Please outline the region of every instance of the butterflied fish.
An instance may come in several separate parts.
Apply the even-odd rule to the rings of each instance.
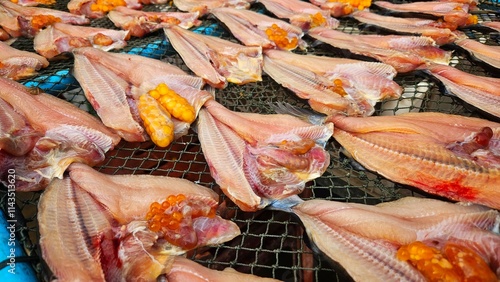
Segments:
[[[12,2],[17,4],[21,6],[34,6],[43,5],[47,6],[54,5],[56,2],[56,0],[11,0]]]
[[[261,76],[262,70],[262,49],[260,46],[252,47],[243,46],[232,42],[211,36],[198,34],[194,32],[175,26],[169,28],[163,29],[169,41],[182,58],[188,67],[196,74],[201,77],[212,86],[218,88],[224,88],[230,82],[237,84],[243,84],[262,80]]]
[[[477,16],[469,14],[469,5],[461,3],[453,2],[431,1],[421,2],[403,3],[397,4],[385,1],[375,1],[373,5],[389,10],[397,12],[403,12],[427,14],[436,16],[441,18],[446,22],[460,27],[477,23]]]
[[[213,100],[208,100],[200,113],[197,129],[203,152],[209,165],[211,174],[227,196],[244,211],[253,211],[264,208],[272,201],[300,193],[305,188],[305,183],[320,176],[326,169],[329,164],[329,155],[324,149],[324,142],[329,139],[333,130],[331,124],[321,125],[313,125],[296,117],[283,114],[267,115],[233,112],[225,108]]]
[[[14,48],[5,43],[0,41],[0,77],[13,79],[14,80],[18,80],[30,77],[36,75],[36,71],[37,71],[48,66],[49,62],[43,57],[35,53],[26,51],[22,51]]]
[[[488,113],[497,117],[500,117],[500,95],[499,91],[500,87],[500,79],[470,74],[450,66],[440,65],[430,65],[428,68],[428,73],[441,81],[448,92],[458,97],[464,101]]]
[[[44,93],[33,95],[22,85],[8,79],[0,79],[0,97],[25,119],[28,125],[41,135],[31,150],[22,156],[6,156],[2,157],[8,159],[4,164],[1,171],[5,171],[13,166],[16,168],[16,188],[20,191],[44,189],[53,178],[61,178],[67,167],[73,162],[79,162],[86,163],[92,166],[104,160],[104,154],[115,146],[120,140],[119,136],[105,126],[96,118],[66,101]],[[5,181],[3,174],[1,181]]]
[[[469,52],[473,57],[486,63],[496,68],[500,69],[500,46],[493,46],[487,45],[471,39],[464,39],[455,41],[455,44],[459,46]]]
[[[498,150],[500,134],[500,124],[481,119],[438,113],[409,113],[404,115],[394,116],[382,116],[361,118],[336,116],[331,119],[335,125],[334,137],[350,154],[357,161],[367,169],[378,173],[395,182],[410,185],[429,193],[439,195],[453,200],[483,204],[496,209],[500,208],[500,192],[497,188],[500,183],[500,166]]]
[[[111,176],[102,174],[84,165],[72,165],[70,169],[70,176],[53,181],[41,197],[39,207],[40,242],[44,259],[59,280],[78,279],[93,281],[127,281],[137,279],[143,281],[155,281],[158,276],[169,272],[175,256],[184,254],[188,250],[202,246],[219,244],[232,239],[240,234],[240,230],[235,223],[223,219],[216,214],[218,195],[207,188],[194,184],[187,180],[160,176],[140,175],[129,175]],[[95,189],[102,186],[106,189]]]
[[[367,11],[357,11],[351,16],[362,23],[376,26],[396,32],[405,33],[416,34],[429,37],[433,39],[439,45],[450,43],[461,38],[466,38],[466,35],[462,32],[455,30],[457,26],[429,19],[415,18],[405,18],[386,16]]]
[[[302,40],[303,33],[302,29],[281,20],[276,19],[253,11],[243,10],[239,10],[231,8],[219,8],[209,11],[228,27],[232,34],[241,42],[247,46],[261,46],[266,49],[273,48],[288,50],[292,50],[298,47],[303,49],[307,46],[306,42]]]
[[[119,7],[126,7],[132,9],[142,9],[141,0],[70,0],[67,5],[69,11],[74,14],[79,15],[84,15],[87,17],[92,19],[97,18],[101,18],[105,16],[112,10]]]
[[[483,281],[496,281],[500,275],[499,263],[500,237],[497,232],[500,217],[498,212],[479,205],[460,205],[432,199],[406,197],[399,200],[373,206],[353,203],[344,203],[317,199],[305,201],[297,200],[287,210],[296,214],[304,225],[308,236],[318,249],[342,266],[355,281],[434,281],[445,278],[449,281],[459,281],[463,279],[479,279]]]
[[[338,20],[330,16],[330,12],[319,8],[317,6],[307,2],[298,0],[259,0],[258,2],[262,3],[266,8],[268,10],[280,18],[288,19],[292,25],[298,26],[304,31],[305,31],[318,26],[329,28],[337,28],[339,24]]]
[[[311,3],[318,6],[322,9],[329,11],[333,17],[339,17],[347,15],[357,10],[362,10],[366,8],[370,7],[372,1],[370,0],[355,1],[329,0],[310,0]]]
[[[59,22],[80,25],[89,24],[89,19],[82,15],[76,15],[66,12],[47,8],[31,7],[25,7],[15,4],[8,0],[0,0],[0,25],[13,37],[17,37],[21,36],[32,37],[36,35],[40,30],[54,23]]]
[[[481,25],[484,26],[485,26],[492,29],[497,31],[500,32],[500,22],[482,22]]]
[[[174,0],[173,3],[179,10],[187,12],[199,12],[201,16],[205,14],[210,10],[215,8],[226,7],[240,9],[247,9],[251,6],[249,5],[256,0]]]
[[[393,66],[398,72],[403,73],[412,71],[416,69],[423,68],[430,62],[442,64],[449,64],[451,57],[451,52],[442,49],[438,47],[433,39],[429,37],[421,36],[385,35],[348,34],[343,32],[324,28],[314,28],[307,33],[314,38],[326,43],[334,47],[348,50],[353,53],[374,58],[382,62]]]
[[[394,68],[386,64],[320,56],[294,54],[289,52],[274,50],[266,50],[264,60],[264,71],[279,83],[295,92],[300,98],[307,99],[312,108],[321,113],[328,115],[342,114],[352,116],[368,116],[373,114],[376,102],[386,99],[400,97],[403,88],[393,81],[396,72]]]
[[[115,49],[121,49],[127,45],[126,41],[129,37],[129,31],[121,31],[101,28],[77,26],[60,23],[55,23],[37,34],[34,39],[34,48],[36,52],[49,59],[65,52],[71,52],[74,48],[83,47],[95,47],[107,51]]]
[[[198,20],[199,14],[198,12],[187,13],[179,12],[153,12],[139,11],[123,7],[117,7],[108,14],[108,18],[116,25],[114,26],[130,31],[131,36],[142,37],[145,35],[160,29],[174,25],[177,25],[183,28],[188,29],[194,26],[201,24],[201,20]]]

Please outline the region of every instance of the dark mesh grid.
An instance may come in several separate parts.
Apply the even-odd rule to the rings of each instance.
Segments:
[[[236,222],[241,228],[242,235],[218,247],[198,249],[187,255],[195,261],[215,269],[233,268],[240,271],[287,281],[344,281],[348,279],[339,268],[311,250],[301,226],[293,216],[280,212],[266,210],[253,213],[245,213],[228,201],[224,201],[225,207],[221,215]],[[221,192],[211,176],[196,134],[191,130],[188,135],[177,140],[166,149],[160,149],[150,142],[138,144],[122,142],[112,151],[108,152],[106,160],[96,169],[109,174],[150,174],[184,178]],[[358,169],[354,163],[342,154],[339,144],[333,141],[326,146],[331,156],[331,162],[325,174],[311,182],[300,196],[304,199],[321,198],[331,200],[372,204],[394,200],[408,195],[433,197],[410,187],[392,182],[374,173]],[[417,72],[398,76],[394,80],[405,88],[402,98],[381,102],[377,107],[375,115],[392,115],[410,111],[434,111],[471,116],[481,116],[478,112],[452,96],[443,94],[438,84],[423,73]],[[216,90],[216,99],[229,109],[242,112],[273,113],[270,103],[285,102],[308,109],[308,104],[264,74],[263,81],[240,86],[230,84],[225,90]],[[70,56],[62,60],[51,62],[49,67],[40,71],[38,76],[21,82],[28,86],[33,86],[67,100],[85,110],[95,114],[70,72],[73,62]],[[38,243],[37,212],[36,208],[40,192],[30,193],[17,193],[19,228],[17,237],[23,245],[40,279],[46,281],[51,277],[50,270],[42,263]],[[189,72],[182,60],[165,40],[162,32],[158,31],[144,38],[132,38],[125,49],[115,52],[126,52],[163,60],[176,65]],[[499,76],[498,72],[470,58],[466,52],[456,50],[451,64],[466,72],[488,76]],[[235,38],[213,18],[203,18],[203,24],[195,30],[201,33],[221,37],[236,42]],[[296,52],[337,57],[360,58],[343,50],[337,50],[325,44],[314,45],[312,39],[306,36],[306,40],[313,45],[307,50]],[[499,34],[473,27],[464,30],[469,37],[490,45],[499,46]],[[360,26],[354,19],[344,18],[338,30],[351,34],[385,32],[374,27]],[[20,38],[12,46],[16,48],[33,52],[32,39]],[[116,29],[108,18],[92,20],[91,26]],[[476,12],[480,21],[499,21],[498,14]],[[144,7],[146,11],[177,11],[168,5],[151,5]],[[480,8],[498,11],[500,5],[496,2],[483,2]],[[61,2],[54,8],[67,11],[65,2]],[[2,192],[0,201],[6,204],[6,193]],[[258,3],[252,9],[265,12]]]

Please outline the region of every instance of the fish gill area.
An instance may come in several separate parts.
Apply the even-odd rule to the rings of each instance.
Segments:
[[[222,217],[233,221],[241,228],[241,235],[230,241],[214,247],[202,247],[188,253],[188,258],[205,266],[219,270],[229,267],[241,272],[288,281],[346,281],[346,274],[326,258],[314,252],[299,221],[292,214],[266,209],[255,212],[244,212],[229,201],[224,201],[227,205]],[[183,178],[215,190],[222,199],[226,198],[212,177],[196,132],[191,128],[187,134],[175,140],[167,148],[159,148],[150,141],[138,143],[122,141],[112,150],[106,153],[105,160],[93,168],[103,173],[116,175],[127,174],[139,174],[160,175]],[[340,145],[332,137],[325,147],[330,155],[330,163],[324,174],[306,184],[306,188],[299,196],[304,200],[317,199],[373,205],[410,196],[444,199],[423,192],[410,186],[395,183],[377,174],[364,169],[348,157]],[[420,71],[415,71],[396,75],[394,81],[404,88],[401,97],[376,103],[374,116],[390,116],[410,112],[436,112],[491,119],[491,116],[447,93],[438,81]],[[311,110],[307,102],[296,97],[293,92],[274,81],[270,76],[263,74],[262,81],[238,85],[230,83],[226,88],[215,90],[215,100],[232,111],[266,114],[274,113],[273,103],[284,102],[304,109]],[[17,224],[16,234],[27,255],[17,261],[31,264],[41,281],[51,281],[52,273],[41,257],[37,219],[37,205],[42,192],[17,192],[15,209]],[[51,62],[49,66],[39,71],[37,76],[19,81],[26,86],[39,88],[43,91],[65,100],[94,115],[95,111],[87,101],[82,89],[72,74],[73,58],[69,56]],[[169,62],[192,74],[181,58],[165,38],[164,33],[160,30],[141,38],[132,37],[125,48],[113,52],[125,52]],[[467,73],[490,77],[500,77],[499,71],[475,60],[464,51],[444,45],[445,50],[455,50],[449,64]],[[299,54],[307,54],[374,61],[370,58],[354,54],[346,50],[336,49],[326,44],[317,44],[315,39],[306,35],[303,39],[308,43],[309,48],[293,51]],[[340,25],[335,29],[350,34],[389,34],[376,26],[363,25],[350,16],[338,18]],[[236,42],[239,42],[216,18],[204,16],[200,26],[191,28],[199,32]],[[469,38],[491,46],[500,46],[500,36],[498,32],[467,27],[461,29]],[[500,4],[495,0],[481,2],[475,12],[479,22],[500,21]],[[11,46],[21,50],[33,52],[33,39],[19,38]],[[143,11],[176,11],[175,7],[168,4],[144,5]],[[90,26],[117,29],[108,18],[92,19]],[[0,202],[4,211],[8,210],[6,189],[0,189]],[[59,0],[51,8],[67,12],[67,2]],[[270,15],[262,4],[254,3],[250,9]],[[406,3],[406,1],[390,1],[394,3]]]

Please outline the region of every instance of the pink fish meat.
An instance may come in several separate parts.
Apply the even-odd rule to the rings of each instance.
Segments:
[[[46,5],[44,6],[54,5],[56,2],[56,0],[11,0],[11,2],[15,3],[21,6],[31,6]]]
[[[482,22],[481,25],[484,26],[485,26],[500,32],[500,22]]]
[[[36,75],[36,71],[37,71],[48,66],[49,62],[43,57],[31,52],[18,50],[12,47],[5,43],[0,41],[0,77],[13,79],[14,80],[18,80],[27,78]]]
[[[202,22],[198,20],[199,14],[198,12],[187,13],[179,12],[154,12],[138,11],[124,7],[117,7],[108,14],[108,18],[116,25],[114,26],[130,31],[131,36],[142,37],[157,30],[175,25],[177,25],[183,28],[188,29],[194,26],[198,26]]]
[[[225,7],[240,9],[247,9],[251,6],[249,5],[256,0],[174,0],[173,3],[175,7],[182,11],[187,12],[199,12],[201,16],[208,12],[212,9],[216,8]]]
[[[169,41],[182,58],[186,64],[192,71],[205,80],[212,86],[218,88],[223,88],[227,86],[227,82],[238,84],[245,84],[250,82],[261,81],[262,65],[262,49],[260,46],[256,47],[249,47],[211,36],[198,34],[194,32],[175,26],[169,28],[163,29]]]
[[[330,16],[330,12],[322,9],[308,2],[297,0],[259,0],[266,8],[268,10],[279,18],[288,19],[292,25],[299,26],[302,30],[306,31],[312,28],[320,26],[327,28],[337,28],[339,24],[338,20]]]
[[[209,11],[216,17],[227,26],[233,35],[246,46],[261,46],[266,49],[272,48],[276,48],[288,50],[292,50],[298,47],[305,48],[307,44],[302,40],[303,32],[301,28],[282,21],[253,11],[243,10],[239,10],[231,8],[217,8]]]
[[[374,58],[382,62],[393,66],[398,72],[403,73],[412,71],[421,68],[425,68],[428,63],[432,62],[440,64],[449,64],[451,57],[451,52],[440,49],[432,38],[423,36],[385,35],[349,34],[339,31],[323,28],[314,28],[307,33],[314,38],[326,43],[337,48],[346,49],[353,53]]]
[[[354,1],[348,2],[350,1],[343,1],[323,0],[310,0],[311,3],[319,7],[324,10],[329,11],[332,16],[337,18],[340,17],[351,14],[354,10],[362,10],[369,7],[371,3],[371,0],[365,1],[363,2],[367,3],[367,6],[363,6],[362,4],[357,5],[353,5]],[[364,1],[359,1],[362,2]]]
[[[469,52],[473,57],[486,63],[500,70],[500,46],[495,46],[487,45],[471,39],[462,39],[455,41],[455,44],[459,46]]]
[[[107,51],[115,49],[121,49],[127,45],[126,41],[129,37],[129,31],[121,31],[101,28],[77,26],[61,23],[55,23],[55,24],[39,32],[34,39],[34,48],[36,52],[49,59],[65,52],[71,52],[74,48],[83,47],[95,47]]]
[[[70,0],[67,5],[69,11],[74,14],[79,15],[83,15],[91,19],[97,18],[101,18],[107,15],[110,11],[105,8],[93,8],[94,5],[98,5],[96,0]],[[102,5],[111,5],[107,8],[111,10],[121,7],[124,3],[127,8],[134,9],[141,9],[142,5],[140,0],[125,0],[121,2],[119,1],[102,1]],[[117,5],[115,8],[113,4]]]
[[[410,185],[428,192],[454,200],[482,204],[496,209],[500,208],[500,192],[496,188],[500,183],[500,166],[498,150],[500,134],[500,124],[481,119],[438,113],[412,113],[396,116],[381,116],[361,118],[336,116],[331,119],[335,126],[334,137],[356,160],[369,170],[374,171],[395,182]]]
[[[319,56],[294,54],[289,52],[274,50],[266,50],[264,60],[264,71],[280,84],[290,89],[297,94],[300,98],[307,99],[312,108],[321,113],[328,115],[342,114],[352,116],[368,116],[373,114],[376,102],[386,99],[400,97],[403,88],[393,81],[396,72],[394,68],[386,64]]]

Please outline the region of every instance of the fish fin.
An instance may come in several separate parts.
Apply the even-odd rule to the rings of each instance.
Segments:
[[[323,125],[326,119],[326,115],[320,114],[304,108],[300,108],[292,105],[288,103],[280,102],[275,103],[269,103],[270,107],[278,114],[288,114],[294,116],[303,120],[311,123],[315,125]]]
[[[341,147],[340,149],[340,153],[344,155],[345,157],[349,159],[349,162],[350,164],[355,170],[360,171],[366,171],[366,170],[362,164],[361,164],[353,158],[353,157],[345,148]]]
[[[266,207],[271,210],[276,210],[288,212],[292,213],[292,207],[293,207],[303,202],[305,200],[303,200],[297,195],[293,195],[283,199],[272,201],[270,205]]]

